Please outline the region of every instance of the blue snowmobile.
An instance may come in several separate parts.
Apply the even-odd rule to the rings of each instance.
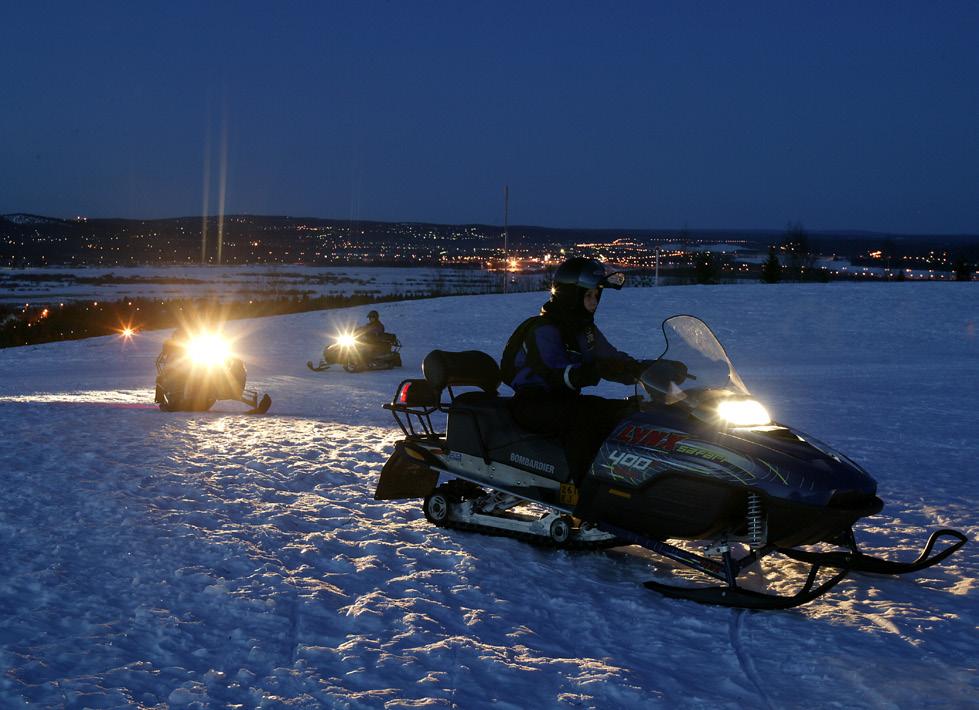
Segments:
[[[882,510],[875,480],[855,462],[810,435],[771,420],[765,408],[751,396],[716,337],[702,320],[681,314],[662,323],[668,346],[661,357],[683,362],[691,375],[681,384],[659,380],[660,368],[651,367],[638,379],[635,411],[615,428],[584,473],[571,472],[559,438],[521,430],[509,412],[510,397],[499,396],[500,371],[495,360],[485,353],[432,351],[423,361],[423,379],[403,380],[388,408],[405,434],[381,472],[375,499],[422,498],[425,517],[436,525],[512,536],[561,547],[590,548],[637,544],[722,583],[714,586],[682,586],[649,580],[644,586],[671,597],[727,606],[760,609],[784,609],[806,603],[826,593],[851,571],[881,574],[908,574],[941,562],[967,542],[962,532],[945,528],[932,533],[918,559],[901,563],[866,555],[857,545],[853,524]],[[776,554],[809,564],[806,580],[794,595],[781,595],[748,590],[738,583],[742,574],[760,559]],[[444,432],[432,420],[436,415],[447,414]],[[953,540],[936,553],[935,546],[943,537]]]

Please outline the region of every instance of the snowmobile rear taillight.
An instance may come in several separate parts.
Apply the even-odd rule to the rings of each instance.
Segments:
[[[400,389],[396,401],[398,404],[407,405],[408,403],[408,393],[412,383],[410,381],[404,383]]]
[[[430,407],[435,408],[439,406],[439,394],[425,379],[410,379],[401,383],[396,391],[393,405],[406,408],[421,407],[426,408]]]

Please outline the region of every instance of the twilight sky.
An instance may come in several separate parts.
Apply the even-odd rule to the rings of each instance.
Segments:
[[[979,232],[979,2],[940,2],[526,2],[327,1],[317,2],[54,2],[4,2],[0,11],[0,211],[61,216],[164,217],[210,213],[225,212],[366,219],[501,224],[504,184],[510,185],[510,223],[574,227],[736,227],[781,229],[791,220],[812,229],[862,229],[914,233]]]

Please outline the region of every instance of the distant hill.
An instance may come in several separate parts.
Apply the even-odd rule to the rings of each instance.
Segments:
[[[458,225],[406,222],[357,221],[307,217],[242,215],[181,217],[149,220],[121,219],[62,219],[30,214],[0,214],[0,265],[119,265],[216,262],[229,263],[384,264],[437,263],[447,257],[471,256],[475,261],[497,256],[503,245],[503,228],[497,225],[473,224]],[[584,244],[604,245],[623,239],[652,247],[664,243],[695,245],[731,244],[762,251],[784,239],[783,231],[759,229],[575,229],[513,224],[508,230],[510,250],[533,252]],[[979,235],[912,235],[852,231],[808,232],[809,247],[816,253],[854,256],[881,249],[894,256],[927,254],[931,250],[963,255],[972,262],[979,261]]]

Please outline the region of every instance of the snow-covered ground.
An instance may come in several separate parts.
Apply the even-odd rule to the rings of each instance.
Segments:
[[[516,541],[434,528],[424,521],[418,502],[376,502],[371,498],[378,474],[399,432],[381,406],[430,349],[484,349],[497,356],[512,328],[541,305],[543,293],[462,297],[384,304],[382,318],[403,340],[404,370],[359,374],[306,370],[337,323],[362,321],[367,307],[231,323],[254,385],[274,398],[268,416],[243,416],[241,404],[219,403],[210,414],[163,414],[152,406],[153,359],[166,332],[146,333],[133,342],[105,338],[0,350],[0,707],[412,707],[785,708],[789,707],[952,708],[979,707],[979,349],[979,288],[974,284],[893,284],[759,285],[630,289],[606,294],[597,319],[613,343],[634,354],[656,356],[661,348],[660,319],[678,312],[697,314],[713,326],[749,386],[779,418],[840,448],[875,474],[886,507],[857,530],[872,552],[910,558],[933,527],[957,526],[973,541],[945,564],[902,579],[853,574],[824,597],[794,611],[753,613],[665,599],[640,586],[646,578],[672,579],[673,565],[630,547],[592,554],[545,550]],[[602,385],[605,394],[628,394],[622,386]],[[763,575],[776,584],[775,566],[766,563]]]
[[[419,267],[320,267],[297,265],[261,265],[229,266],[169,265],[171,266],[0,268],[0,303],[45,305],[62,301],[114,301],[126,298],[157,298],[164,299],[218,297],[226,299],[261,298],[307,294],[311,297],[360,294],[372,296],[398,295],[402,296],[425,295],[435,292],[450,294],[486,293],[502,289],[502,274],[478,269]],[[542,274],[512,274],[513,283],[510,290],[524,291],[542,288]]]

